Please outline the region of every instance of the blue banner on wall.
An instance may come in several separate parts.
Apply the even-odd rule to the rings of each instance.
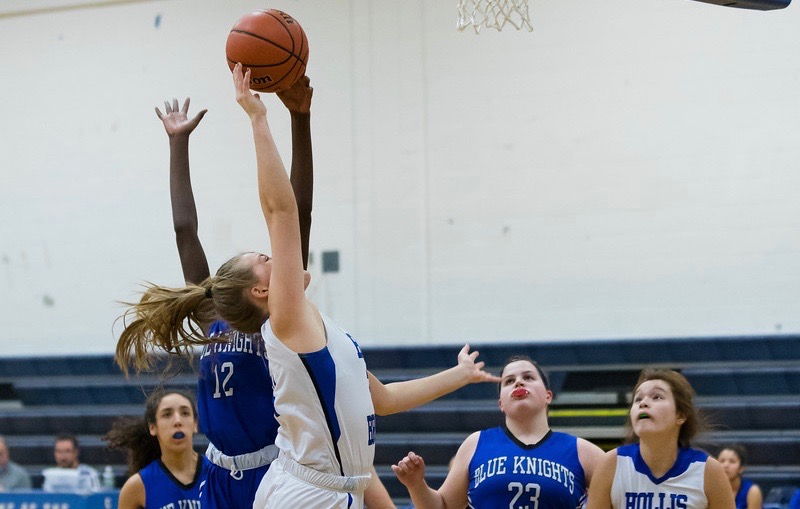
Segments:
[[[119,490],[111,490],[85,495],[62,493],[47,493],[40,491],[20,491],[0,493],[0,509],[117,509]]]

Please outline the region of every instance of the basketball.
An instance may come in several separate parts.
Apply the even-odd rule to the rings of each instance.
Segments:
[[[289,88],[305,73],[309,52],[307,37],[301,25],[289,14],[275,9],[248,13],[234,25],[229,34],[226,45],[227,62],[231,71],[237,62],[241,62],[243,69],[251,69],[250,88],[255,91],[266,92],[278,92]]]

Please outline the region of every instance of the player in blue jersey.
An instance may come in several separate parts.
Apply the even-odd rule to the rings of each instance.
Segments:
[[[198,426],[196,407],[191,397],[184,392],[160,389],[150,395],[145,404],[145,411],[143,419],[122,419],[116,422],[111,430],[104,438],[111,448],[127,450],[129,470],[132,474],[122,487],[119,496],[118,509],[165,509],[169,508],[200,509],[200,492],[205,482],[210,462],[192,449],[192,440]]]
[[[399,480],[406,486],[417,509],[462,508],[468,506],[476,509],[503,508],[518,509],[531,508],[574,509],[579,506],[603,456],[602,450],[592,443],[568,434],[551,431],[546,413],[553,397],[547,376],[533,360],[525,356],[514,356],[506,363],[501,374],[499,402],[500,409],[505,415],[505,425],[473,433],[462,443],[453,459],[446,479],[438,490],[431,489],[425,481],[425,464],[423,458],[412,452],[392,467]]]
[[[266,122],[266,109],[259,97],[248,90],[249,74],[238,65],[233,69],[237,100],[249,116],[255,139],[259,195],[275,258],[254,252],[241,254],[225,262],[215,274],[197,285],[189,284],[183,288],[166,288],[150,284],[141,299],[126,312],[126,322],[119,342],[129,345],[185,346],[209,341],[197,326],[216,314],[242,333],[263,333],[275,396],[276,417],[281,425],[276,442],[281,452],[258,489],[267,493],[265,507],[361,507],[373,470],[375,412],[383,415],[413,408],[470,383],[496,380],[465,346],[459,354],[457,366],[426,378],[384,385],[366,370],[362,353],[354,339],[321,314],[303,293],[311,277],[303,268],[297,201]],[[280,476],[269,474],[277,467],[291,476]],[[312,434],[322,428],[324,437]]]
[[[205,508],[250,507],[259,484],[277,453],[274,443],[278,425],[274,418],[273,395],[264,345],[260,334],[245,334],[230,328],[225,321],[215,319],[212,323],[201,323],[208,336],[220,342],[205,345],[199,358],[198,396],[201,428],[210,441],[207,455],[214,465],[211,469],[203,501]],[[210,273],[206,256],[198,235],[198,220],[190,178],[188,144],[189,137],[207,111],[201,111],[190,120],[188,116],[189,100],[179,110],[177,100],[172,103],[165,102],[165,112],[155,111],[164,124],[170,143],[170,192],[176,241],[185,281],[197,284],[206,279]],[[303,263],[307,265],[313,183],[313,165],[310,128],[310,107],[313,90],[305,76],[294,86],[278,95],[290,111],[292,126],[292,182],[300,207],[299,221],[303,245]]]
[[[686,378],[678,372],[665,369],[645,369],[641,374],[633,390],[633,398],[629,414],[629,444],[608,452],[589,491],[588,509],[734,509],[734,501],[728,480],[720,463],[704,452],[690,447],[691,440],[706,427],[703,417],[694,406],[694,391]]]
[[[743,477],[746,461],[746,451],[743,446],[736,444],[723,446],[716,458],[720,462],[731,485],[732,492],[735,498],[736,509],[763,509],[763,495],[759,486],[752,481]]]
[[[200,426],[210,441],[206,456],[212,461],[202,501],[204,508],[250,507],[261,479],[278,453],[274,443],[277,432],[277,422],[274,418],[273,393],[261,334],[245,334],[232,329],[222,319],[201,324],[207,335],[218,342],[205,345],[199,359],[198,393]],[[169,138],[170,154],[170,191],[174,229],[184,278],[187,282],[198,283],[207,278],[210,273],[206,256],[198,235],[198,219],[190,177],[188,141],[191,134],[208,111],[204,109],[190,119],[188,115],[190,102],[187,98],[180,108],[176,99],[165,103],[165,112],[156,109],[156,114],[163,123]],[[313,165],[310,126],[310,105],[313,92],[305,76],[292,88],[277,94],[291,113],[293,150],[291,180],[299,206],[299,221],[303,246],[303,264],[307,266],[313,184]],[[382,509],[391,509],[395,506],[376,474],[366,494],[370,507]],[[124,370],[128,365],[129,345],[121,345],[118,355]],[[138,367],[147,367],[147,358],[143,358]]]

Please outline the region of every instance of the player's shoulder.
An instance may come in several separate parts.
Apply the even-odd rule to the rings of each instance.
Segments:
[[[144,507],[146,499],[145,486],[140,473],[136,473],[127,479],[120,490],[119,497],[119,505],[120,509]]]
[[[481,431],[476,431],[467,436],[468,437],[464,440],[458,450],[463,450],[467,452],[473,453],[476,449],[481,436],[486,430],[479,430]]]

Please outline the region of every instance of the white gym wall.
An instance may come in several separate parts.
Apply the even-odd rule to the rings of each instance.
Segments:
[[[139,283],[183,284],[169,212],[167,138],[152,109],[166,99],[192,97],[191,112],[210,108],[191,140],[191,165],[202,239],[213,270],[239,251],[269,249],[255,190],[254,152],[247,119],[234,100],[223,48],[229,29],[243,13],[266,7],[282,8],[302,22],[310,41],[309,75],[315,90],[312,116],[316,179],[312,239],[312,296],[322,310],[348,328],[363,345],[800,333],[800,92],[800,5],[773,12],[744,11],[683,0],[530,0],[535,32],[457,32],[455,0],[178,0],[147,1],[5,0],[0,5],[0,186],[0,342],[3,355],[111,352],[116,342],[112,324],[123,308],[114,301],[135,299]],[[272,126],[288,167],[291,152],[288,114],[276,98],[266,95]],[[321,274],[324,251],[339,251],[340,272]]]

